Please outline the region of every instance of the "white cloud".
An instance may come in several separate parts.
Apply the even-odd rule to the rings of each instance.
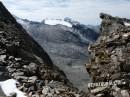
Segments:
[[[85,24],[95,24],[95,25],[99,23],[100,19],[99,18],[99,13],[102,12],[110,13],[110,14],[119,16],[124,17],[130,17],[129,8],[130,10],[130,4],[129,0],[18,0],[2,0],[6,6],[10,11],[12,13],[19,17],[26,18],[31,20],[40,21],[44,19],[45,18],[59,18],[63,19],[65,17],[70,17],[75,20],[79,21]]]

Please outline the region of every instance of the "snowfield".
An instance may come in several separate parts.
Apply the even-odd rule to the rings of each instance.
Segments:
[[[72,24],[68,22],[61,20],[56,20],[50,19],[46,19],[45,22],[45,24],[52,25],[56,25],[60,24],[68,27],[72,27]]]
[[[26,94],[24,93],[17,88],[16,85],[18,82],[16,80],[12,79],[8,79],[8,80],[0,82],[0,84],[1,88],[6,96],[12,96],[10,95],[16,93],[16,97],[28,97],[24,95]]]
[[[29,23],[24,21],[25,20],[19,19],[17,19],[17,22],[27,27],[28,29],[29,27]]]
[[[130,23],[124,22],[125,27],[126,26],[130,26]]]

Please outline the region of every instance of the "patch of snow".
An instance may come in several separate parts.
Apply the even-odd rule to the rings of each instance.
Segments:
[[[45,24],[52,25],[56,25],[60,24],[68,27],[72,27],[72,24],[68,22],[61,20],[55,20],[51,19],[47,19],[43,22],[45,22]]]
[[[81,34],[79,30],[77,30],[73,29],[76,30],[71,32],[75,34],[76,34],[80,37],[81,41],[87,43],[87,42],[91,42],[92,41],[88,39],[82,34]]]
[[[24,26],[24,27],[29,28],[29,23],[24,21],[25,20],[20,19],[17,19],[17,22]]]
[[[124,37],[128,37],[128,34],[123,34]]]
[[[124,22],[125,27],[126,26],[130,26],[130,23]]]
[[[27,23],[25,22],[21,19],[17,19],[17,22],[24,25],[25,24]]]
[[[16,85],[18,82],[16,80],[12,79],[8,79],[8,80],[0,82],[0,84],[1,88],[6,96],[11,96],[11,94],[16,93],[16,97],[28,97],[24,95],[26,94],[24,93],[17,88]]]

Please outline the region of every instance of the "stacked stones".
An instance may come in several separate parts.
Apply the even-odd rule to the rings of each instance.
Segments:
[[[91,55],[91,57],[90,64],[87,64],[86,67],[92,79],[93,84],[94,83],[107,82],[112,82],[116,80],[119,80],[124,82],[126,84],[121,83],[120,85],[113,84],[104,86],[97,86],[89,87],[90,92],[94,95],[100,97],[130,97],[130,55],[130,28],[128,19],[124,19],[117,17],[113,17],[109,15],[102,13],[101,12],[100,16],[102,20],[101,29],[101,35],[97,42],[89,47],[89,51]],[[125,25],[125,20],[127,20],[127,25]]]

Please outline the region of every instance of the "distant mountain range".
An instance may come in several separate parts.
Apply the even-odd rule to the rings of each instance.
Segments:
[[[73,83],[75,85],[78,87],[82,88],[84,87],[84,83],[90,78],[86,77],[86,73],[87,73],[84,67],[84,65],[87,61],[89,58],[87,48],[89,44],[95,42],[97,39],[99,35],[99,26],[84,25],[80,23],[69,18],[65,18],[64,20],[56,19],[46,19],[41,22],[30,21],[26,19],[22,19],[17,17],[15,17],[18,23],[19,22],[27,31],[47,52],[51,58],[54,63],[66,73],[68,77]],[[76,78],[79,77],[78,79]]]

